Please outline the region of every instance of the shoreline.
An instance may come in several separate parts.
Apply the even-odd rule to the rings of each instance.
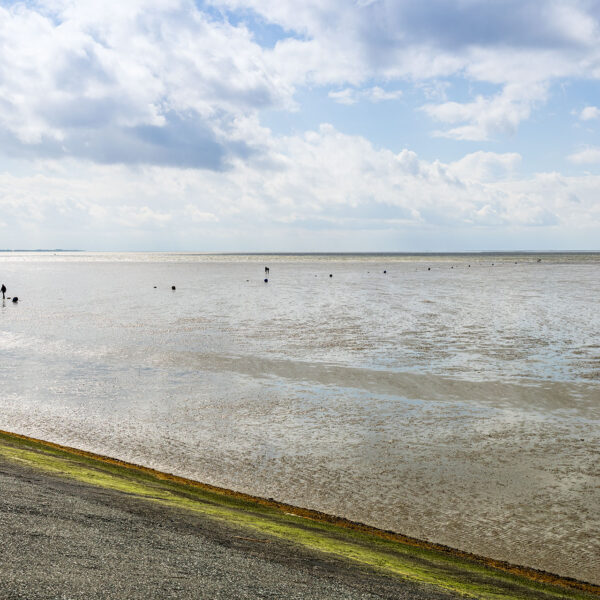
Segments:
[[[83,473],[82,469],[96,470],[103,464],[118,476],[128,475],[146,480],[153,486],[162,482],[167,486],[175,486],[190,493],[207,495],[224,505],[234,503],[237,509],[248,512],[261,512],[268,511],[269,515],[278,515],[280,529],[275,534],[292,539],[297,532],[286,529],[289,519],[302,519],[314,523],[317,529],[326,528],[328,535],[332,534],[344,539],[345,544],[359,536],[361,544],[377,547],[384,543],[386,552],[394,550],[408,554],[426,554],[428,559],[449,562],[458,570],[463,569],[466,574],[476,568],[491,573],[502,572],[515,581],[530,582],[535,586],[552,587],[552,595],[571,597],[590,594],[600,595],[600,585],[579,580],[462,551],[458,549],[384,530],[325,513],[279,502],[270,498],[263,498],[207,484],[113,458],[15,433],[0,430],[1,458],[28,461],[30,465],[49,469],[54,473],[61,473],[61,468],[65,470],[62,476],[78,478],[88,483],[120,489],[116,483],[106,480],[102,484],[94,480],[97,476]],[[448,581],[440,587],[453,591],[461,591],[460,582],[469,576],[454,573],[451,585]],[[382,557],[370,557],[368,561],[361,555],[354,559],[363,564],[378,564]],[[337,547],[333,550],[325,543],[326,552],[337,552],[352,557],[353,553]],[[40,454],[52,454],[37,465]],[[12,453],[5,449],[11,445],[21,447]],[[231,515],[226,515],[223,511],[216,518],[230,519]],[[148,493],[136,488],[136,493],[142,497]],[[388,571],[403,572],[391,564]],[[172,498],[165,496],[163,503],[172,504]],[[417,576],[405,575],[408,579],[419,580]],[[260,525],[265,532],[269,529],[264,523]],[[81,464],[72,464],[81,458]],[[309,542],[315,547],[315,538]],[[237,516],[237,523],[244,521]],[[54,457],[58,462],[50,464]],[[68,470],[72,467],[76,470],[72,473]],[[31,455],[24,459],[28,451]]]

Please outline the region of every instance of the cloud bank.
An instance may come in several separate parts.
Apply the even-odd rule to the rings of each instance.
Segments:
[[[176,249],[210,250],[222,242],[221,249],[246,250],[250,247],[274,251],[292,236],[297,250],[353,249],[375,236],[386,250],[452,250],[453,232],[473,230],[483,239],[498,228],[512,232],[522,248],[528,248],[532,230],[551,230],[555,239],[571,246],[586,230],[591,239],[594,225],[600,217],[597,195],[600,177],[565,177],[558,174],[542,174],[523,181],[511,177],[522,158],[516,154],[472,153],[453,163],[427,162],[408,149],[398,153],[375,148],[363,137],[346,135],[325,124],[319,130],[280,139],[271,149],[272,166],[264,170],[255,169],[251,162],[240,159],[226,172],[148,166],[133,172],[129,166],[89,165],[74,177],[74,164],[51,161],[39,165],[40,173],[34,176],[0,175],[0,188],[11,191],[2,195],[3,237],[17,244],[16,233],[26,230],[41,245],[55,246],[60,239],[68,239],[76,247],[85,246],[91,232],[109,232],[102,237],[98,247],[108,249],[120,238],[135,249],[140,242],[147,248],[162,249],[177,231]],[[474,249],[466,239],[460,249]],[[350,231],[354,237],[343,238]]]

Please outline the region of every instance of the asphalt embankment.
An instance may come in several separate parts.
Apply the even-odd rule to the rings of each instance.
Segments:
[[[307,510],[212,487],[115,460],[5,432],[0,432],[0,599],[145,598],[343,598],[347,599],[394,598],[437,599],[464,597],[499,599],[588,599],[600,597],[600,587],[478,557]]]

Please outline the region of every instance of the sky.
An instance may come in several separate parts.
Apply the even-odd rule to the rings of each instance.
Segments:
[[[0,0],[0,248],[73,248],[91,250],[246,252],[576,250],[600,250],[600,0],[202,0],[34,0],[19,2]]]

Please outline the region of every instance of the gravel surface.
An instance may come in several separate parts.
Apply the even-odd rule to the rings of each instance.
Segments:
[[[4,600],[141,598],[286,599],[341,598],[345,599],[406,598],[439,600],[459,597],[436,589],[383,575],[349,562],[306,550],[276,538],[260,537],[187,511],[165,507],[125,494],[66,479],[0,459],[0,598]]]

